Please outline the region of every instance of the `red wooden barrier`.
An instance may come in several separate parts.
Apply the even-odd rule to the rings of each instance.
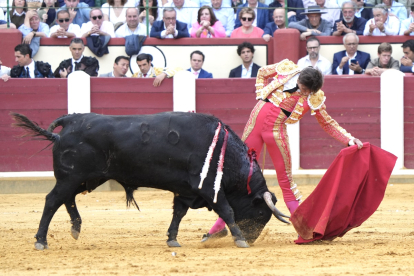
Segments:
[[[414,77],[410,74],[406,74],[406,76],[410,75],[412,77],[405,77],[404,80],[404,137],[405,135],[404,144],[404,164],[407,169],[414,169]],[[391,96],[393,91],[390,91]]]
[[[325,92],[327,111],[338,123],[355,137],[359,138],[362,142],[369,142],[380,147],[380,77],[358,76],[346,77],[326,76],[324,85],[322,89]],[[344,146],[325,133],[314,117],[307,114],[300,122],[300,153],[300,164],[303,169],[326,169]]]
[[[7,82],[0,85],[0,171],[4,172],[11,171],[48,171],[52,170],[52,154],[50,150],[39,151],[47,146],[50,143],[46,141],[27,141],[29,138],[23,139],[15,137],[22,134],[24,130],[10,127],[13,122],[9,114],[11,112],[21,113],[38,122],[40,126],[47,128],[53,120],[67,113],[67,87],[66,80],[56,79],[51,79],[46,81],[42,79],[12,79]]]

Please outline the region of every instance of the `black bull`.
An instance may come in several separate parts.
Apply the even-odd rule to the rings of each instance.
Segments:
[[[251,163],[246,146],[234,132],[215,117],[203,114],[170,112],[152,115],[120,116],[109,116],[94,114],[76,114],[64,116],[57,119],[49,126],[48,130],[43,129],[23,115],[12,113],[13,118],[17,121],[15,125],[27,129],[29,135],[52,141],[53,145],[53,163],[56,185],[46,197],[45,205],[36,238],[35,247],[40,250],[47,248],[47,233],[52,217],[61,205],[65,204],[72,223],[71,234],[77,240],[81,227],[81,219],[76,206],[75,199],[76,195],[86,191],[90,192],[109,179],[114,179],[122,185],[126,192],[127,205],[134,204],[138,208],[132,193],[140,187],[150,187],[174,192],[173,207],[173,217],[167,234],[169,246],[180,246],[176,239],[180,222],[190,208],[199,208],[206,207],[213,210],[225,221],[229,228],[237,246],[248,247],[248,242],[254,242],[258,237],[273,213],[279,219],[285,222],[274,205],[277,201],[275,195],[269,192],[264,178],[256,161],[253,164],[250,182],[251,193],[248,195],[247,184]],[[217,196],[217,203],[213,202],[215,192],[213,187],[217,171],[220,152],[224,141],[225,129],[229,130],[225,154],[223,174],[220,189]],[[221,125],[217,145],[213,153],[208,174],[200,190],[200,176],[210,145],[220,122]],[[63,127],[59,134],[53,133],[54,129],[59,126]]]

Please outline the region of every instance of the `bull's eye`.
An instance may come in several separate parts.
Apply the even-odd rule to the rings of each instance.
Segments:
[[[263,212],[261,211],[259,211],[259,216],[263,216]]]

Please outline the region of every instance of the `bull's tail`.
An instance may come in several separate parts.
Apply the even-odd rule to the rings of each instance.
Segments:
[[[21,114],[15,113],[10,113],[10,114],[16,122],[12,126],[20,127],[24,128],[26,130],[26,134],[23,135],[23,137],[29,136],[32,137],[39,137],[38,139],[51,141],[53,143],[59,141],[60,137],[59,135],[52,132],[44,129],[40,127],[37,123],[30,120],[25,116]]]

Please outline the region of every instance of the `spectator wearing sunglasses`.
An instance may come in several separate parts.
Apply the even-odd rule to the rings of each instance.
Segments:
[[[64,38],[81,37],[80,28],[77,24],[70,23],[70,15],[68,11],[66,10],[62,10],[57,13],[57,21],[58,25],[54,25],[50,30],[50,33],[49,37],[54,38]]]
[[[257,27],[253,26],[253,23],[256,17],[256,15],[253,9],[249,7],[246,7],[241,10],[239,14],[239,19],[241,23],[242,21],[242,26],[234,30],[231,35],[231,38],[260,38],[263,36],[264,32],[262,29]]]
[[[59,11],[65,9],[69,11],[71,20],[72,19],[72,24],[76,24],[80,27],[85,23],[89,21],[89,17],[91,9],[90,9],[88,4],[83,2],[80,3],[79,0],[64,0],[64,4],[61,9],[57,10]]]
[[[111,22],[107,21],[104,20],[102,11],[98,8],[95,8],[91,10],[90,15],[90,21],[86,23],[82,24],[81,31],[81,33],[82,37],[97,36],[110,36],[111,38],[115,38],[114,28],[113,24]]]
[[[242,24],[240,14],[243,9],[243,8],[248,7],[252,9],[255,15],[253,20],[252,25],[259,28],[263,30],[268,22],[269,22],[269,17],[268,6],[259,2],[257,1],[259,0],[247,0],[246,3],[238,7],[238,8],[242,8],[237,10],[237,14],[235,24],[235,28],[242,26]]]

